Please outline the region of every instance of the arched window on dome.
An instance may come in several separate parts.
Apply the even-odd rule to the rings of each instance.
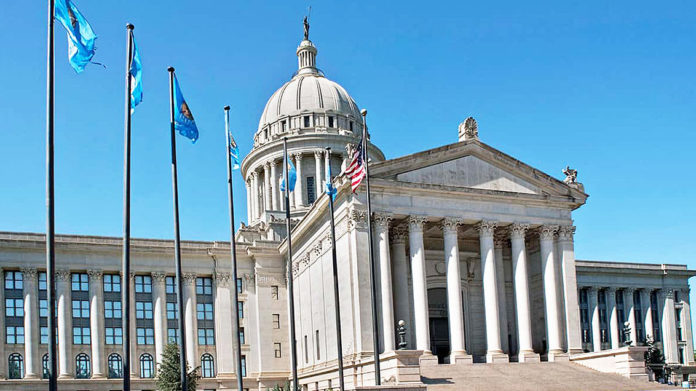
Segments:
[[[154,370],[153,357],[149,354],[146,353],[140,356],[140,378],[150,378],[154,377]]]
[[[210,378],[215,377],[214,365],[214,361],[213,356],[208,353],[202,354],[201,361],[202,377],[206,378]]]
[[[18,353],[13,353],[9,355],[8,364],[8,379],[22,379],[24,376],[24,365],[22,356]]]
[[[120,355],[115,353],[111,353],[108,358],[108,378],[122,378],[123,374],[123,370],[122,359]]]
[[[91,374],[91,366],[90,359],[88,355],[84,353],[81,353],[76,356],[76,379],[85,379],[90,378]]]
[[[42,375],[43,379],[48,379],[49,377],[49,358],[48,354],[44,354],[42,358],[42,367],[43,371]]]

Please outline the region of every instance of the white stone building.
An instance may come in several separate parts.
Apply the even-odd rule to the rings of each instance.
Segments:
[[[641,346],[649,336],[657,340],[669,364],[694,365],[688,279],[696,273],[682,265],[619,263],[575,260],[572,212],[584,204],[587,195],[571,169],[565,181],[558,180],[480,141],[475,120],[469,119],[460,125],[458,142],[388,161],[374,143],[369,145],[377,280],[383,381],[394,383],[419,382],[418,366],[478,362],[590,360],[617,355],[626,340]],[[202,368],[201,390],[235,388],[231,288],[238,289],[245,387],[262,390],[284,383],[289,375],[289,341],[285,261],[287,253],[283,194],[279,190],[282,171],[282,140],[285,136],[299,178],[290,202],[293,227],[293,270],[300,383],[310,391],[338,386],[328,202],[323,193],[326,147],[333,148],[329,160],[333,173],[340,173],[348,158],[347,145],[359,141],[363,121],[357,105],[343,87],[327,79],[316,67],[317,48],[307,39],[297,49],[299,71],[269,98],[254,137],[254,147],[240,167],[247,184],[248,223],[236,233],[240,280],[230,281],[229,243],[184,241],[182,248],[187,360]],[[121,251],[120,238],[62,235],[57,236],[57,271],[59,383],[70,389],[110,390],[119,388],[122,363],[120,287],[126,282],[119,274]],[[0,292],[3,325],[0,336],[0,390],[44,389],[43,370],[47,339],[43,234],[0,232],[0,263],[5,287]],[[354,195],[347,180],[339,175],[335,214],[343,353],[347,386],[374,384],[371,301],[364,184]],[[166,342],[177,339],[172,241],[134,239],[132,245],[132,331],[133,385],[136,390],[154,389],[153,374]],[[397,321],[406,321],[406,350],[398,350]],[[629,336],[621,335],[624,321],[632,328]],[[378,128],[374,139],[387,140]]]

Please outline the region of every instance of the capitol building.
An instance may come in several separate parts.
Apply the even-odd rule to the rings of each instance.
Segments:
[[[253,137],[253,147],[240,166],[246,182],[247,220],[237,231],[238,280],[232,280],[229,242],[182,241],[184,314],[177,314],[173,241],[134,238],[131,245],[132,275],[121,276],[122,238],[58,234],[56,238],[58,370],[61,390],[120,390],[123,371],[121,288],[131,285],[132,384],[134,390],[155,390],[154,376],[166,344],[182,338],[187,347],[187,361],[201,370],[200,390],[236,389],[236,376],[243,376],[245,390],[265,390],[285,383],[291,372],[286,278],[294,280],[298,377],[303,390],[338,390],[336,335],[328,197],[323,192],[327,161],[338,185],[335,210],[343,358],[347,388],[374,385],[373,342],[368,234],[374,238],[382,384],[420,385],[422,371],[432,367],[563,362],[646,381],[650,375],[642,362],[646,341],[654,340],[669,364],[686,375],[694,362],[688,279],[696,274],[684,265],[613,262],[575,259],[573,214],[589,197],[572,168],[559,179],[528,165],[485,143],[485,126],[468,117],[456,128],[431,130],[451,133],[453,143],[410,155],[387,159],[376,142],[389,142],[389,129],[368,129],[372,217],[367,215],[365,184],[352,194],[350,180],[341,175],[362,132],[361,108],[342,86],[326,77],[317,67],[318,48],[307,38],[296,49],[298,68],[293,77],[270,96]],[[0,390],[44,390],[48,338],[44,234],[0,231],[0,273],[4,285],[0,292]],[[286,275],[287,244],[284,195],[280,189],[284,137],[299,178],[290,200],[293,252],[291,277]],[[235,373],[235,332],[241,336],[242,373]],[[177,316],[184,316],[187,335],[177,335]],[[241,318],[239,331],[232,326],[236,314]],[[233,288],[239,293],[239,303],[232,303]],[[367,219],[371,217],[373,232],[368,232]],[[405,332],[397,326],[403,319]]]

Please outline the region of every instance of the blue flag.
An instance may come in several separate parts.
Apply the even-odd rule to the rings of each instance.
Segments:
[[[292,162],[288,162],[288,174],[289,190],[290,192],[294,191],[297,178],[296,171],[296,170]],[[285,176],[283,176],[280,189],[283,193],[285,190]]]
[[[180,90],[178,80],[174,74],[175,100],[174,116],[175,124],[175,129],[182,135],[190,139],[195,143],[199,136],[199,133],[193,116]]]
[[[68,51],[70,64],[77,73],[82,72],[87,64],[90,62],[95,53],[95,41],[97,37],[90,25],[71,0],[55,0],[55,17],[64,27],[67,31],[68,41]]]
[[[325,181],[326,193],[334,199],[336,198],[337,189],[333,186],[332,181],[331,169],[330,160],[330,155],[327,151],[326,155],[325,164],[326,168],[325,173]]]
[[[240,168],[239,155],[239,151],[238,146],[232,135],[232,131],[228,131],[229,148],[229,152],[231,157],[232,166],[232,170],[236,170]]]
[[[131,114],[135,108],[142,100],[143,93],[142,80],[142,64],[135,39],[133,36],[133,52],[130,61],[130,67],[129,71],[131,87],[130,85],[131,101]]]

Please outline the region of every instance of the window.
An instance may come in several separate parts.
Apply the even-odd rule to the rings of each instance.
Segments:
[[[306,185],[308,202],[309,204],[313,203],[316,199],[315,186],[315,178],[312,176],[308,176],[306,179]]]
[[[123,338],[122,327],[106,327],[105,330],[105,341],[106,345],[121,345],[123,342],[122,336]]]
[[[287,121],[283,120],[282,122],[281,120],[281,126],[282,132],[286,132],[287,130]]]
[[[48,301],[45,299],[40,299],[39,302],[40,317],[48,317]]]
[[[196,293],[200,295],[204,294],[207,295],[211,295],[212,293],[212,279],[207,277],[200,277],[196,279]]]
[[[243,319],[244,317],[244,304],[242,301],[238,301],[238,315],[239,319]]]
[[[6,344],[24,344],[24,326],[6,326]]]
[[[89,319],[89,300],[72,300],[72,312],[73,318],[82,318]]]
[[[280,329],[280,315],[278,314],[272,314],[273,324],[273,328],[276,329]]]
[[[178,312],[177,303],[171,302],[167,302],[166,306],[167,310],[167,319],[173,320],[178,319]]]
[[[246,357],[247,356],[243,355],[241,357],[241,365],[242,369],[241,371],[242,377],[246,377],[247,376],[246,367]]]
[[[43,344],[48,344],[48,327],[40,327],[40,343]]]
[[[239,328],[239,332],[240,344],[242,345],[246,344],[245,339],[245,331],[243,327],[241,327]]]
[[[308,356],[309,358],[308,351],[308,339],[306,334],[304,337],[304,347],[305,359],[305,363],[308,363]]]
[[[277,285],[273,285],[272,287],[271,285],[271,298],[275,300],[278,300],[279,298],[279,288]]]
[[[150,345],[154,344],[154,332],[153,328],[136,328],[137,344],[140,345]]]
[[[23,299],[6,299],[5,301],[6,317],[24,317]]]
[[[179,340],[178,335],[178,331],[180,331],[176,328],[169,328],[167,329],[168,339],[168,343],[173,343],[177,344]]]
[[[38,276],[39,290],[42,291],[47,291],[47,277],[46,272],[39,272]]]
[[[202,377],[205,378],[211,378],[215,376],[214,369],[214,361],[212,355],[205,353],[201,358]]]
[[[315,337],[316,355],[316,359],[319,360],[320,358],[320,337],[319,330],[315,330]]]
[[[105,318],[110,319],[120,319],[122,316],[122,303],[119,301],[104,301]]]
[[[349,123],[349,129],[352,133],[353,131],[353,123],[351,120]]]
[[[658,307],[658,300],[656,291],[652,291],[650,295],[651,311],[653,327],[652,333],[653,333],[654,342],[660,342],[661,340],[660,323],[660,319]]]
[[[237,278],[237,283],[236,281],[237,287],[237,293],[239,293],[239,294],[243,293],[243,285],[242,278]]]
[[[303,127],[307,128],[308,127],[310,126],[310,116],[304,116],[303,119]]]
[[[199,328],[198,331],[198,344],[201,345],[213,345],[215,344],[214,333],[214,329],[212,328]]]
[[[211,303],[198,303],[197,306],[197,319],[200,320],[213,320],[213,304]]]
[[[91,375],[91,367],[90,360],[88,355],[83,353],[79,353],[76,358],[76,379],[88,379]]]
[[[141,355],[140,360],[140,378],[150,378],[154,377],[154,372],[153,357],[149,354],[145,354]]]
[[[5,271],[5,290],[23,290],[23,273],[16,271]],[[20,357],[21,360],[21,356]]]
[[[329,116],[328,119],[328,127],[333,128],[334,126],[334,118],[333,116]]]
[[[281,358],[281,343],[274,343],[274,352],[275,358]]]
[[[87,292],[89,291],[89,276],[85,273],[73,273],[71,277],[72,281],[72,292],[78,292],[82,291]]]
[[[153,319],[153,309],[152,302],[136,302],[136,319]]]
[[[108,356],[108,375],[107,373],[108,378],[122,378],[123,374],[122,361],[120,354],[113,353]]]
[[[110,292],[117,293],[121,292],[121,279],[120,275],[114,274],[106,274],[103,276],[104,292]]]
[[[152,281],[151,276],[139,275],[135,275],[135,293],[152,293]]]
[[[167,294],[172,294],[176,293],[176,287],[175,278],[171,276],[167,276],[165,279],[165,283],[166,291]]]
[[[48,379],[50,374],[49,362],[49,358],[48,354],[44,354],[42,358],[42,367],[43,371],[42,376],[43,379]]]
[[[80,345],[87,345],[91,343],[90,327],[73,327],[73,344]]]
[[[23,359],[21,355],[17,353],[13,353],[9,356],[8,365],[8,379],[22,379],[24,376],[24,370]]]

